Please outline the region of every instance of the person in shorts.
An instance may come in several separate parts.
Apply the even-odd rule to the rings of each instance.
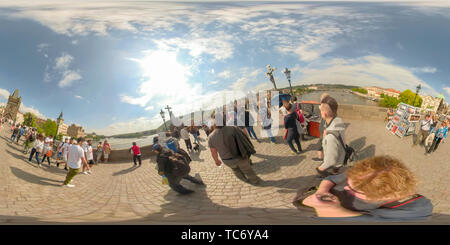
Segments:
[[[83,145],[83,149],[85,153],[85,158],[87,162],[86,164],[83,164],[82,173],[85,174],[92,174],[91,169],[94,163],[93,150],[91,140],[89,140],[84,144]]]
[[[104,162],[107,163],[108,161],[109,156],[111,151],[111,147],[109,143],[108,143],[106,139],[103,144],[103,150]]]

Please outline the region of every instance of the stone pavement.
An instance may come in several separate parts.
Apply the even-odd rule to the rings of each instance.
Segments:
[[[199,175],[208,187],[196,186],[183,180],[183,184],[197,192],[188,196],[180,196],[161,183],[161,178],[155,169],[155,160],[145,161],[142,167],[134,168],[131,157],[129,163],[103,164],[94,167],[92,175],[77,175],[74,179],[75,188],[64,188],[60,186],[66,173],[62,168],[50,167],[46,164],[41,168],[37,168],[35,160],[30,164],[18,145],[6,143],[10,134],[8,129],[3,128],[0,135],[0,224],[41,224],[60,223],[131,224],[323,224],[331,222],[318,221],[297,210],[290,203],[298,188],[308,186],[314,178],[316,164],[310,160],[317,155],[312,146],[317,143],[317,139],[302,142],[302,148],[309,150],[297,156],[290,155],[290,148],[278,137],[279,144],[269,144],[267,139],[255,144],[257,154],[253,158],[255,172],[266,182],[260,186],[253,186],[236,179],[228,167],[217,168],[212,160],[206,142],[202,141],[201,154],[193,154],[192,170],[191,175]],[[421,146],[411,147],[412,139],[408,137],[401,139],[387,131],[383,122],[346,120],[349,124],[346,135],[347,141],[361,152],[362,157],[384,154],[388,154],[398,157],[407,164],[420,180],[419,192],[432,200],[436,216],[425,224],[450,224],[450,180],[448,176],[450,165],[450,142],[443,143],[436,152],[428,157],[424,156],[424,150]],[[185,142],[180,142],[183,148]]]

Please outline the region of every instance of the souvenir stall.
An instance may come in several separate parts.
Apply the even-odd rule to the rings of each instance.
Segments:
[[[406,136],[414,134],[415,129],[416,125],[419,121],[421,116],[420,113],[420,108],[411,106],[404,103],[400,103],[397,108],[394,115],[387,125],[386,124],[386,129],[390,131],[391,133],[400,137]]]

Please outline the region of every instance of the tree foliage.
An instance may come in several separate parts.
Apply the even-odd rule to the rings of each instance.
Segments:
[[[397,106],[400,102],[397,98],[386,95],[385,94],[383,98],[380,102],[379,105],[383,107],[394,108],[398,107]]]
[[[33,114],[29,112],[27,112],[26,114],[25,112],[24,119],[24,125],[31,127],[36,127],[36,116]]]
[[[362,88],[352,88],[351,90],[355,92],[358,92],[364,94],[368,94],[368,91],[366,89]]]
[[[51,119],[47,119],[47,121],[42,125],[42,129],[46,136],[52,135],[54,136],[56,134],[57,126],[56,122],[52,121]]]
[[[399,101],[409,105],[415,106],[416,107],[421,107],[423,100],[418,94],[414,104],[415,105],[413,105],[414,99],[414,98],[416,95],[415,93],[408,89],[401,93],[399,97]]]

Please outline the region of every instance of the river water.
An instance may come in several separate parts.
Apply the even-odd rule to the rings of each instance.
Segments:
[[[299,96],[298,101],[308,100],[319,101],[321,95],[325,92],[331,96],[336,99],[339,104],[349,104],[362,105],[377,106],[379,103],[372,101],[365,98],[346,91],[315,91],[310,93]],[[140,138],[107,138],[108,141],[113,149],[126,149],[132,147],[132,142],[136,142],[139,147],[150,145],[153,144],[153,138],[158,135],[150,135],[152,136],[147,136]]]

